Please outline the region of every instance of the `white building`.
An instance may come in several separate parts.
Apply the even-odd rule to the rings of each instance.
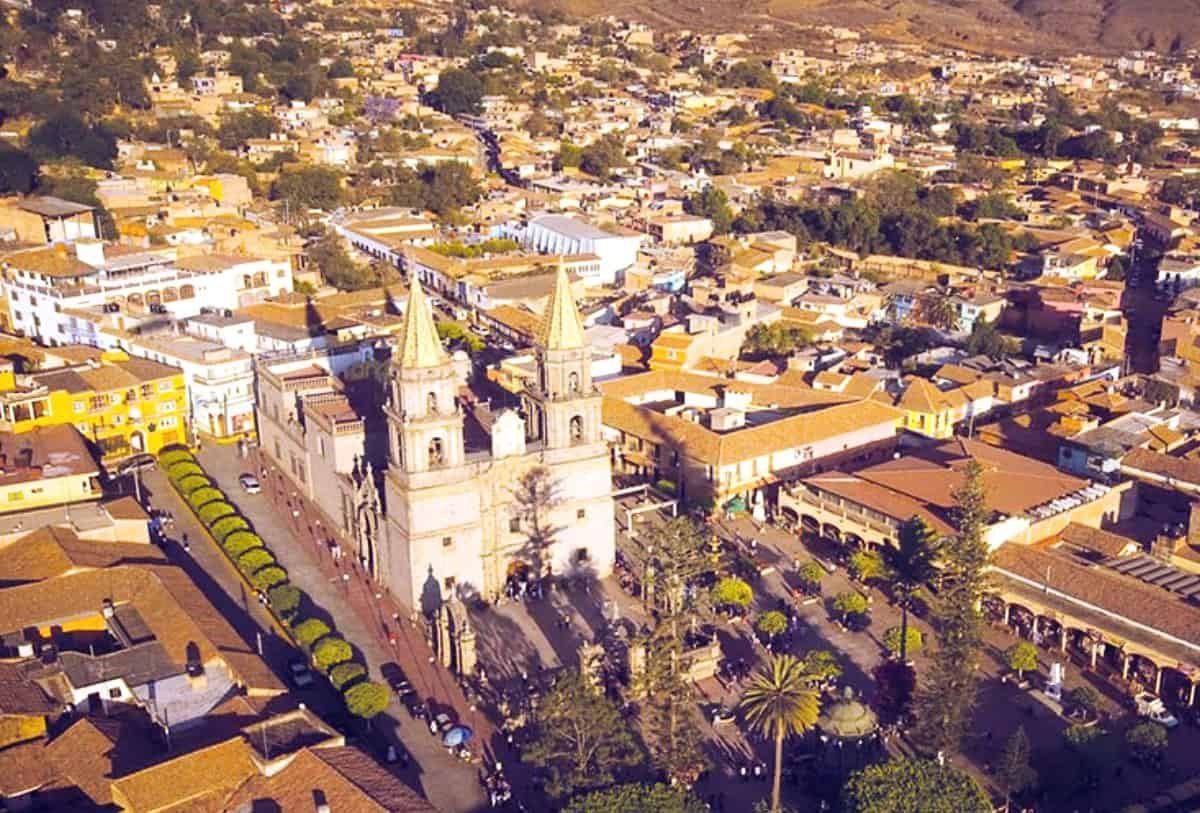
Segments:
[[[130,354],[181,368],[184,373],[190,400],[190,424],[195,431],[218,438],[234,436],[254,429],[254,371],[250,353],[186,335],[160,333],[147,336],[122,337],[117,343]]]
[[[615,284],[624,272],[635,264],[644,235],[633,233],[622,233],[607,231],[581,220],[563,215],[545,214],[531,218],[527,223],[504,224],[495,228],[494,235],[516,240],[526,247],[542,253],[567,255],[594,254],[600,258],[598,274],[584,281],[590,286]]]
[[[232,255],[206,255],[176,259],[173,251],[123,253],[107,256],[105,244],[94,240],[80,240],[69,246],[61,244],[11,254],[0,263],[4,273],[0,288],[8,301],[12,327],[49,345],[86,344],[99,346],[95,320],[87,311],[96,310],[139,318],[149,313],[180,319],[198,315],[203,308],[235,308],[293,289],[289,262]]]

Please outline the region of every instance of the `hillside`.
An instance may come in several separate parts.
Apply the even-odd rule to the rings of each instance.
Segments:
[[[866,31],[877,36],[899,40],[920,40],[977,50],[1049,54],[1077,51],[1118,51],[1147,47],[1163,51],[1200,47],[1200,0],[752,0],[748,2],[720,2],[716,0],[658,0],[650,4],[640,0],[509,0],[515,6],[556,6],[576,18],[603,14],[639,20],[667,30],[689,29],[698,31],[737,30],[763,35],[784,34],[798,25],[830,24]]]

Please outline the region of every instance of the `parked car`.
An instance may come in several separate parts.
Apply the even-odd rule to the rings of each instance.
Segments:
[[[1179,720],[1165,706],[1160,698],[1149,692],[1141,692],[1135,696],[1134,701],[1137,714],[1142,717],[1161,724],[1168,728],[1176,728],[1179,724]]]
[[[307,662],[301,658],[292,658],[288,664],[289,676],[293,684],[298,688],[304,688],[310,686],[314,683],[314,678],[311,670]]]
[[[380,671],[384,679],[397,697],[404,701],[410,696],[415,696],[416,691],[398,664],[394,663],[389,663],[381,666]]]
[[[158,464],[153,454],[141,453],[132,456],[118,465],[118,470],[120,474],[126,474],[138,471],[143,471],[154,467]]]
[[[257,494],[261,492],[261,484],[255,476],[249,473],[244,473],[237,478],[244,491],[249,494]]]

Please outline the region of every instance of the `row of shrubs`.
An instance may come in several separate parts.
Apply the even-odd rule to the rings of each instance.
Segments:
[[[296,642],[309,656],[315,668],[327,676],[334,688],[343,694],[348,710],[354,715],[368,719],[383,711],[388,703],[388,692],[382,685],[367,680],[367,668],[355,660],[352,647],[323,621],[314,617],[304,617],[305,594],[289,581],[287,572],[244,518],[208,476],[189,450],[178,448],[161,453],[158,460],[169,480],[189,505],[230,560],[254,587],[265,595],[270,609],[291,631]]]

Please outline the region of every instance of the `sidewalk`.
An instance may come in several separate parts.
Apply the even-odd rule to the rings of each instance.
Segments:
[[[353,564],[353,554],[344,540],[335,540],[330,521],[313,505],[294,495],[291,484],[258,449],[242,460],[235,446],[206,445],[197,458],[251,523],[289,573],[290,580],[307,593],[313,603],[360,654],[373,679],[380,679],[380,666],[398,662],[422,698],[433,700],[440,709],[453,709],[452,716],[475,731],[474,751],[478,754],[482,744],[491,742],[493,729],[481,713],[471,711],[453,677],[431,660],[432,652],[410,622],[396,623],[396,617],[409,618]],[[416,783],[438,810],[454,813],[478,810],[487,803],[478,781],[477,766],[451,756],[424,724],[413,720],[394,696],[387,711],[372,724],[403,744],[417,766],[411,769],[430,778]],[[236,479],[242,472],[253,472],[262,482],[262,493],[251,496],[240,490]],[[334,561],[331,544],[343,546],[340,561]],[[265,464],[269,476],[260,477]]]

